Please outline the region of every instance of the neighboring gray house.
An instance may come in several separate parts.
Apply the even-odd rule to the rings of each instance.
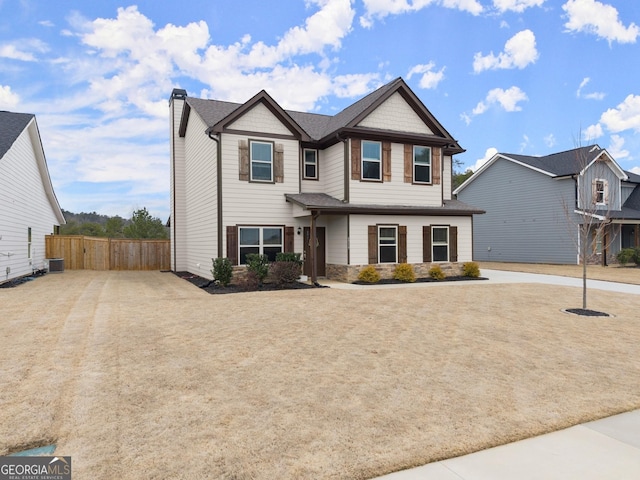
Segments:
[[[599,225],[607,224],[602,228],[590,230],[589,252],[592,263],[615,263],[615,256],[622,248],[640,246],[640,176],[622,170],[608,152],[596,145],[592,145],[541,157],[499,153],[493,157],[453,192],[458,199],[485,210],[487,214],[474,218],[473,256],[475,261],[490,261],[565,264],[579,264],[579,226],[583,221],[585,213]]]
[[[45,235],[55,233],[65,220],[55,195],[50,178],[35,116],[29,114],[0,111],[0,283],[32,273],[45,267]]]
[[[211,278],[211,260],[220,257],[227,257],[243,271],[247,253],[264,253],[272,260],[278,252],[304,252],[304,272],[312,278],[324,277],[353,281],[364,266],[373,265],[387,276],[399,262],[413,264],[418,275],[425,275],[433,262],[455,271],[472,256],[472,214],[481,212],[452,198],[452,157],[463,150],[400,77],[332,116],[285,110],[263,90],[243,104],[188,97],[185,90],[175,89],[170,100],[171,140],[171,215],[172,269]]]

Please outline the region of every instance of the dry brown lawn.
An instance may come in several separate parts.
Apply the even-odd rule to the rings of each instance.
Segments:
[[[429,284],[416,288],[326,289],[210,295],[169,273],[67,271],[0,292],[0,455],[40,442],[57,442],[56,455],[72,455],[75,479],[362,479],[493,446],[640,407],[640,297],[593,290],[590,294],[590,308],[614,314],[611,318],[577,317],[561,312],[562,308],[579,306],[581,291],[575,288],[539,285]]]

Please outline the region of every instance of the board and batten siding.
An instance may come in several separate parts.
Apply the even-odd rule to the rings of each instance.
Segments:
[[[197,273],[206,278],[211,278],[212,259],[217,257],[217,167],[217,143],[204,134],[207,126],[203,120],[192,110],[185,134],[185,165],[184,177],[185,181],[186,223],[186,239],[180,243],[186,245],[186,266],[185,270]]]
[[[410,205],[442,207],[442,194],[443,182],[436,184],[421,184],[405,183],[404,178],[404,144],[396,143],[391,143],[391,180],[382,182],[356,180],[349,178],[350,202],[357,204]]]
[[[427,134],[434,134],[420,118],[399,93],[394,93],[384,102],[358,124],[358,126],[363,127],[412,133]]]
[[[619,179],[612,169],[608,161],[597,161],[590,165],[578,181],[581,192],[578,199],[580,204],[593,201],[594,187],[595,180],[603,180],[606,182],[605,193],[607,194],[609,203],[602,209],[613,210],[620,210],[622,196],[620,183]],[[595,206],[587,204],[583,207],[587,209],[593,209]]]
[[[485,210],[486,214],[474,216],[474,261],[487,261],[564,264],[575,264],[577,260],[577,230],[571,226],[576,217],[573,213],[575,202],[575,182],[571,179],[555,180],[549,176],[504,159],[500,158],[457,194],[458,199],[470,205]]]
[[[46,193],[42,175],[48,172],[41,172],[37,162],[34,142],[40,143],[34,118],[21,133],[11,147],[0,160],[0,282],[31,274],[34,269],[43,269],[45,265],[45,236],[53,233],[54,226],[59,225],[59,221]],[[31,259],[28,258],[28,231],[31,227]]]
[[[458,263],[472,261],[471,241],[472,231],[471,218],[462,216],[395,216],[373,215],[351,215],[349,229],[351,250],[350,255],[352,265],[368,264],[368,225],[402,225],[407,227],[407,263],[423,263],[423,226],[457,226]]]
[[[181,99],[172,99],[170,109],[171,118],[170,133],[171,177],[170,181],[171,209],[171,226],[170,230],[171,248],[171,268],[176,271],[187,271],[186,255],[188,250],[186,231],[186,213],[187,209],[185,183],[185,138],[179,135],[180,122],[185,101]]]

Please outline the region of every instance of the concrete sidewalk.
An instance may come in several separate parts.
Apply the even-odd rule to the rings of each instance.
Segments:
[[[535,479],[554,480],[634,480],[640,478],[640,409],[600,420],[463,456],[429,464],[419,467],[394,473],[377,478],[381,480],[523,480]]]

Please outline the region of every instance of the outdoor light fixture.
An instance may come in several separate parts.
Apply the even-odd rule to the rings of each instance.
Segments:
[[[300,225],[297,229],[297,234],[300,235],[301,235],[301,229]]]

